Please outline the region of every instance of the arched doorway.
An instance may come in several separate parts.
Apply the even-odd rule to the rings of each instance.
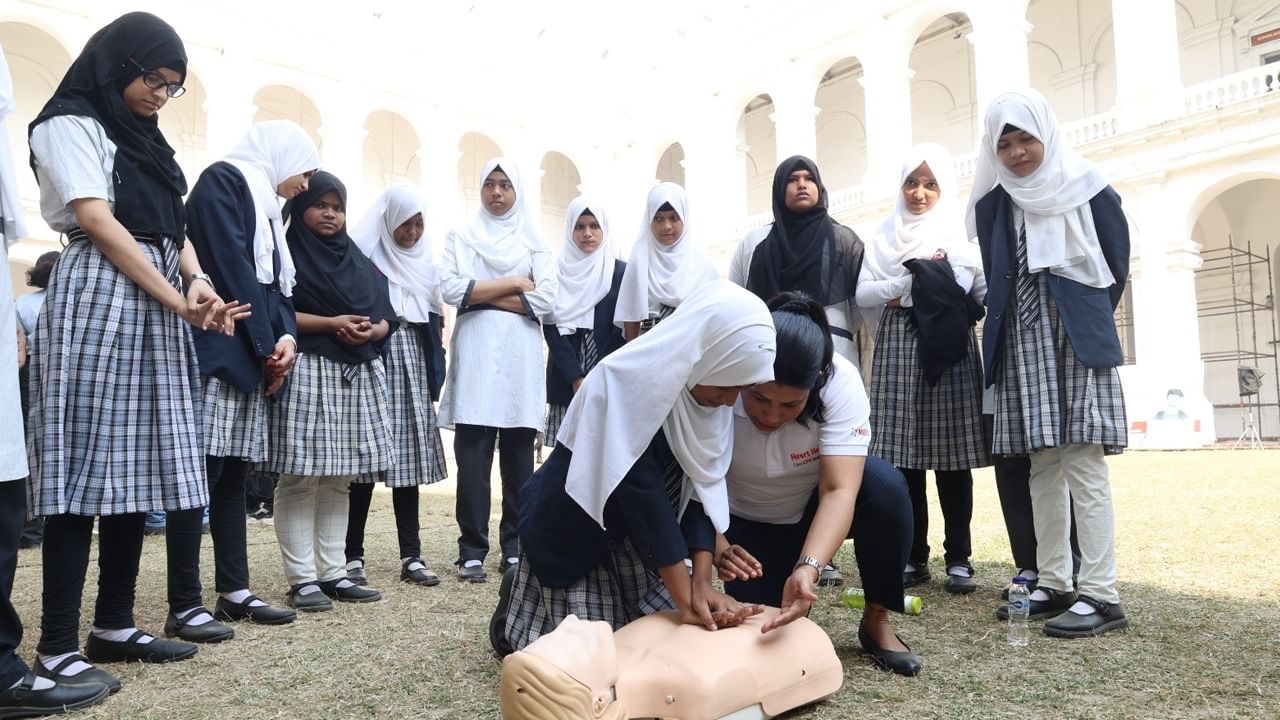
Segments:
[[[546,153],[542,161],[540,228],[544,242],[553,249],[558,249],[563,243],[563,233],[566,211],[569,204],[579,193],[579,187],[582,181],[576,164],[566,156],[558,152],[553,151]]]
[[[849,57],[836,62],[824,74],[815,96],[815,105],[820,108],[816,123],[817,163],[829,193],[859,184],[867,169],[867,149],[865,119],[865,95],[859,80],[863,75],[862,65],[857,58]]]
[[[761,94],[749,101],[744,108],[738,122],[738,136],[741,143],[747,147],[746,158],[746,183],[747,215],[753,215],[768,212],[772,209],[771,190],[773,171],[777,164],[776,129],[772,118],[773,102],[769,94]]]

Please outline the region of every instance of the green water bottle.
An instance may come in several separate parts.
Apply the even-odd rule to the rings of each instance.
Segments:
[[[839,604],[852,609],[864,609],[866,602],[863,588],[847,587],[842,593],[839,599]],[[916,615],[922,614],[922,600],[919,596],[904,595],[904,610],[907,614]]]

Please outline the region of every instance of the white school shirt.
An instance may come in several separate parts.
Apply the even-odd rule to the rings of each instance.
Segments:
[[[18,317],[14,307],[7,250],[17,238],[11,240],[4,238],[2,226],[0,229],[0,266],[0,425],[4,430],[0,435],[0,483],[24,479],[29,474],[18,377],[17,354],[17,333]]]
[[[750,267],[755,248],[767,237],[773,225],[769,225],[749,231],[738,244],[730,263],[728,279],[739,286],[746,287]],[[825,307],[829,324],[855,336],[862,322],[862,317],[853,296],[846,301]],[[860,368],[859,349],[855,342],[833,334],[833,340],[835,352],[853,364],[855,368]]]
[[[794,421],[771,433],[758,431],[747,416],[741,397],[734,408],[734,433],[733,456],[726,476],[730,510],[733,515],[758,522],[792,524],[799,522],[809,499],[819,482],[820,456],[866,456],[871,437],[870,406],[858,369],[840,355],[835,355],[833,376],[821,392],[826,421],[820,424],[810,419],[805,427]]]
[[[32,131],[30,145],[36,160],[36,174],[39,182],[41,214],[51,229],[63,234],[79,225],[69,205],[71,201],[82,198],[97,198],[106,200],[114,212],[114,186],[112,181],[116,148],[97,119],[80,116],[63,115],[51,118],[43,122]]]
[[[46,293],[46,289],[39,289],[18,298],[15,303],[18,316],[26,335],[30,337],[34,331],[43,303]]]

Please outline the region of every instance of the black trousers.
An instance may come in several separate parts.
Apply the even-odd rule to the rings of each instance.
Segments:
[[[973,482],[971,470],[956,471],[934,471],[935,479],[944,521],[944,561],[947,566],[958,565],[968,566],[971,554],[971,541],[970,526],[973,509]],[[901,469],[907,483],[911,498],[914,520],[914,535],[909,561],[919,568],[927,564],[930,552],[928,541],[929,520],[926,487],[926,469]]]
[[[205,456],[209,486],[209,522],[215,560],[215,590],[221,594],[249,588],[249,577],[246,534],[245,485],[248,463],[242,459]],[[170,612],[177,613],[203,605],[200,575],[200,553],[202,533],[203,508],[167,513],[166,543],[168,558],[168,599]]]
[[[46,517],[43,559],[42,634],[36,650],[41,655],[56,655],[78,651],[81,601],[88,566],[94,517],[63,514]],[[125,629],[136,627],[133,615],[137,578],[143,541],[144,512],[99,517],[99,579],[93,626],[102,629]]]
[[[504,558],[518,556],[518,513],[520,488],[532,474],[535,430],[531,428],[504,428],[459,424],[455,428],[454,450],[458,468],[456,515],[459,526],[459,560],[484,560],[489,550],[488,528],[490,509],[490,481],[495,443],[499,454],[499,470],[502,483],[502,509],[499,531],[500,548]]]
[[[421,553],[419,513],[419,486],[392,488],[393,509],[396,522],[400,558],[420,558]],[[350,499],[346,547],[346,557],[348,562],[365,556],[364,539],[368,513],[371,504],[374,487],[374,483],[351,483],[350,488]]]
[[[22,480],[0,481],[0,690],[6,689],[19,680],[30,669],[15,652],[24,637],[21,620],[11,602],[11,597],[17,564],[18,542],[25,520],[26,498],[26,482]]]
[[[898,612],[904,611],[903,567],[906,562],[912,536],[911,500],[902,474],[889,463],[879,458],[867,456],[861,486],[855,503],[854,518],[846,537],[854,540],[856,560],[867,601]],[[726,538],[732,543],[740,545],[760,561],[763,568],[762,577],[748,581],[732,581],[725,584],[726,592],[739,601],[777,606],[781,603],[784,585],[798,560],[818,506],[818,494],[815,490],[800,522],[790,525],[763,523],[732,516]]]
[[[1037,544],[1034,526],[1032,504],[1029,488],[1030,464],[1029,457],[996,456],[994,463],[996,482],[1002,512],[1016,568],[1038,571],[1037,556]],[[1070,540],[1074,573],[1078,573],[1080,565],[1080,552],[1076,532],[1076,525],[1072,508]]]

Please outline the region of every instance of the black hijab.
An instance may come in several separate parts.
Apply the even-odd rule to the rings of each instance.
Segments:
[[[390,303],[387,280],[349,238],[345,224],[335,235],[323,239],[304,224],[304,211],[328,192],[336,192],[345,206],[347,194],[344,184],[332,174],[322,171],[310,178],[308,190],[298,195],[285,206],[284,213],[288,221],[286,240],[297,272],[293,300],[295,311],[329,317],[347,314],[366,316],[375,324],[385,319],[395,325],[395,312]],[[303,333],[299,339],[299,351],[314,353],[343,364],[355,364],[367,362],[377,357],[383,344],[370,342],[360,346],[348,346],[331,333]]]
[[[72,64],[53,95],[29,127],[29,133],[41,123],[53,117],[67,115],[89,117],[99,122],[116,148],[113,178],[115,193],[114,216],[130,231],[170,235],[180,247],[185,239],[182,196],[187,192],[187,182],[170,146],[160,132],[156,115],[139,119],[125,106],[121,91],[142,74],[138,64],[149,71],[165,67],[179,72],[185,82],[187,58],[184,45],[172,27],[154,15],[138,11],[124,15],[95,33]],[[34,171],[36,160],[32,154],[30,162]]]
[[[862,262],[863,244],[853,232],[837,224],[828,215],[828,195],[815,162],[803,156],[792,156],[781,163],[775,171],[772,192],[774,222],[768,235],[753,251],[746,287],[766,302],[783,291],[801,291],[816,299],[824,306],[834,305],[853,296]],[[789,175],[800,169],[809,170],[819,189],[819,200],[813,208],[802,214],[786,208],[785,195]]]

